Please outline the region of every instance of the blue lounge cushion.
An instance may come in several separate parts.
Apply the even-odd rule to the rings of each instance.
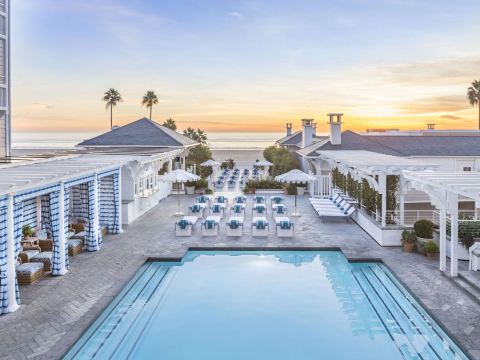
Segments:
[[[220,213],[221,211],[221,206],[217,204],[216,204],[212,206],[212,212],[215,213]]]
[[[213,220],[205,220],[204,223],[205,228],[208,229],[213,229],[215,226],[216,222]]]
[[[191,223],[188,221],[184,219],[182,219],[178,221],[177,224],[182,230],[186,229]]]
[[[198,204],[193,204],[195,205],[191,205],[191,210],[193,213],[200,212],[201,210],[201,206]]]
[[[266,227],[266,222],[262,220],[257,220],[255,223],[255,225],[256,229],[261,230],[265,229]]]
[[[282,221],[281,220],[279,224],[281,229],[286,230],[290,229],[292,225],[293,224],[289,221],[285,220]]]
[[[26,263],[19,265],[16,266],[16,272],[20,274],[29,276],[39,271],[43,271],[44,266],[43,263],[37,262],[28,262],[30,263]]]
[[[225,197],[223,196],[218,196],[217,199],[218,203],[224,203],[225,201]]]
[[[256,204],[258,205],[254,205],[256,206],[254,207],[257,212],[259,213],[263,213],[265,211],[266,207],[260,204]]]
[[[232,229],[238,229],[241,224],[241,222],[237,220],[231,220],[229,223],[229,227]]]

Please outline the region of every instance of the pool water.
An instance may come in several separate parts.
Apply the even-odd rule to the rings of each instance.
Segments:
[[[351,359],[468,359],[465,355],[402,287],[382,264],[374,263],[349,263],[341,252],[335,251],[233,251],[193,251],[188,253],[181,263],[149,262],[142,267],[131,281],[65,356],[66,359]]]

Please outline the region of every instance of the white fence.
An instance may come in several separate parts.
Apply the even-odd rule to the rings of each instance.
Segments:
[[[331,195],[332,183],[331,179],[331,175],[314,175],[316,178],[316,180],[310,183],[309,186],[309,191],[311,195],[311,196],[318,197],[328,197]]]

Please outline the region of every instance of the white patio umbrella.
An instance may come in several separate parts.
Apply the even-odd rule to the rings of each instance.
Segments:
[[[212,175],[208,177],[208,184],[209,188],[213,189],[213,186],[212,177],[216,176],[216,173],[218,169],[221,165],[221,163],[212,159],[210,159],[200,164],[200,166],[207,167],[211,167],[212,169]]]
[[[172,183],[183,183],[189,181],[195,181],[200,179],[200,177],[196,175],[181,169],[177,169],[159,177],[159,180],[162,181]],[[180,210],[180,194],[177,190],[177,211],[174,216],[180,216],[185,215]]]
[[[207,167],[211,167],[220,166],[221,164],[220,162],[210,159],[200,164],[202,166]]]
[[[254,166],[264,167],[266,168],[263,175],[267,175],[268,173],[269,167],[273,165],[274,164],[266,160],[260,160],[256,162],[255,162]]]
[[[314,176],[307,174],[302,171],[297,169],[294,169],[286,173],[276,176],[274,180],[285,183],[302,183],[314,181],[316,179]],[[297,195],[295,192],[295,212],[290,215],[295,216],[300,216],[300,215],[297,211]]]

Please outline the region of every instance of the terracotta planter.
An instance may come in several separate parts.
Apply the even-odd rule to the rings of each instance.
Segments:
[[[407,252],[413,252],[413,251],[415,247],[415,243],[404,243],[403,246],[404,251]]]

